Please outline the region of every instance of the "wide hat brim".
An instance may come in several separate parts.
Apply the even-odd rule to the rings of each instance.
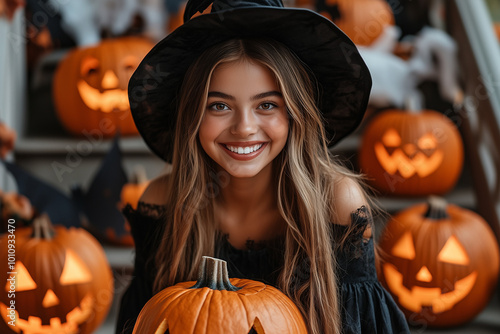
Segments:
[[[130,79],[128,89],[131,111],[136,125],[142,137],[154,153],[168,162],[172,162],[174,135],[177,116],[177,98],[186,70],[205,49],[229,39],[261,36],[274,39],[289,47],[309,68],[315,76],[320,88],[318,106],[322,114],[330,146],[354,131],[361,121],[367,106],[372,82],[369,71],[353,42],[329,20],[311,10],[291,8],[248,7],[232,9],[200,15],[186,22],[158,43],[144,58]]]

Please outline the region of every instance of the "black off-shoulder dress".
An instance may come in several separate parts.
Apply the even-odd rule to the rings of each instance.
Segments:
[[[367,333],[393,334],[410,333],[406,320],[391,296],[378,282],[375,268],[373,239],[364,239],[362,233],[371,220],[366,211],[362,206],[350,216],[357,232],[351,234],[347,247],[337,253],[337,269],[339,277],[340,304],[342,311],[342,334]],[[133,278],[121,301],[116,330],[116,334],[132,333],[137,316],[144,305],[152,296],[152,288],[156,270],[152,259],[157,249],[162,233],[162,222],[160,218],[164,207],[140,202],[136,211],[128,205],[123,212],[131,225],[131,232],[134,238],[136,251]],[[250,250],[235,249],[225,238],[221,238],[216,254],[217,257],[227,261],[230,277],[245,278],[256,280],[275,286],[283,262],[282,249],[279,240],[256,245],[250,242],[246,245]],[[298,278],[307,278],[309,266],[305,262],[296,274]],[[332,224],[335,233],[344,233],[346,227],[338,224]]]

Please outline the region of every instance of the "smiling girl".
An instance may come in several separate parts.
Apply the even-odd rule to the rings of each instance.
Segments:
[[[137,211],[128,207],[124,212],[131,225],[136,247],[135,275],[122,300],[117,332],[130,332],[141,308],[154,293],[179,282],[195,279],[202,255],[215,256],[227,261],[230,276],[258,280],[277,287],[295,302],[305,318],[310,334],[346,333],[409,333],[405,319],[390,296],[378,283],[375,268],[369,201],[355,174],[336,163],[328,148],[354,130],[363,117],[371,85],[369,72],[351,41],[329,21],[308,10],[285,9],[280,2],[213,2],[212,13],[190,19],[191,15],[209,5],[190,1],[186,9],[185,23],[156,46],[144,60],[130,81],[129,92],[132,112],[140,133],[154,152],[172,165],[172,172],[153,181],[142,197]]]

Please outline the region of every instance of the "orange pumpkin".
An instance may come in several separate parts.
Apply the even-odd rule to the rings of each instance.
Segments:
[[[28,225],[34,217],[35,211],[30,202],[29,199],[24,196],[14,192],[7,192],[5,193],[0,190],[0,219],[2,220],[0,224],[0,233],[5,233],[8,229],[8,223],[9,219],[14,219],[16,222],[16,228]]]
[[[0,333],[92,333],[105,319],[111,305],[113,294],[113,276],[102,247],[91,235],[82,229],[76,228],[52,227],[47,216],[43,215],[33,221],[33,228],[16,228],[14,234],[9,233],[0,239],[0,264],[3,269],[0,274],[3,291],[0,295],[0,310],[1,314]]]
[[[134,210],[136,209],[141,196],[149,184],[144,168],[140,167],[135,170],[133,177],[132,182],[125,184],[122,188],[120,196],[121,198],[121,207],[124,208],[128,203]],[[114,229],[110,228],[106,229],[106,240],[116,245],[130,247],[134,246],[134,241],[130,231],[130,223],[125,219],[125,229],[126,233],[118,237]]]
[[[415,111],[393,110],[387,110],[373,117],[364,130],[359,156],[360,170],[366,174],[370,183],[377,189],[386,194],[414,196],[437,195],[446,193],[455,185],[461,172],[463,164],[463,145],[461,137],[455,125],[443,114],[430,110]]]
[[[379,239],[379,244],[382,256],[379,273],[380,280],[392,295],[412,324],[424,323],[433,327],[447,327],[462,324],[474,318],[487,304],[497,283],[500,257],[496,239],[488,224],[477,213],[446,203],[442,198],[431,198],[428,204],[424,203],[413,206],[395,215],[386,226]]]
[[[334,22],[355,44],[367,46],[373,43],[382,33],[386,25],[395,25],[395,20],[394,15],[390,6],[385,0],[324,0],[326,5],[331,7],[336,6],[336,10],[340,17],[338,18],[333,17],[327,12],[320,11],[320,13]]]
[[[142,59],[153,45],[149,40],[136,37],[124,37],[115,39],[106,39],[94,47],[75,48],[62,60],[57,69],[54,77],[53,90],[54,100],[58,117],[66,129],[74,135],[84,135],[89,132],[97,131],[104,137],[113,137],[119,130],[121,135],[134,135],[138,133],[130,112],[127,89],[128,82],[132,74]]]
[[[294,303],[277,289],[260,282],[244,279],[233,279],[229,280],[225,261],[208,257],[203,257],[198,281],[180,283],[165,289],[154,296],[144,307],[138,317],[133,333],[158,333],[183,334],[187,333],[198,334],[221,333],[243,334],[254,333],[263,334],[267,333],[280,334],[308,333],[300,312]]]
[[[5,158],[8,153],[13,150],[16,138],[16,132],[12,129],[6,125],[4,123],[0,122],[0,158]]]
[[[147,178],[146,173],[143,167],[139,167],[134,171],[132,182],[124,185],[121,192],[121,203],[124,208],[128,203],[136,210],[140,198],[146,189],[149,184],[149,180]]]

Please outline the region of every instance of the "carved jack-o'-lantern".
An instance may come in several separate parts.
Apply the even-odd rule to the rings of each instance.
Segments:
[[[386,226],[379,240],[382,257],[379,270],[379,278],[412,323],[424,323],[430,326],[441,327],[458,325],[469,321],[485,307],[497,282],[500,257],[496,239],[486,222],[478,215],[468,210],[452,205],[448,205],[442,198],[431,198],[428,204],[419,204],[401,212],[394,216]]]
[[[385,0],[323,0],[316,2],[316,10],[321,14],[330,19],[357,45],[370,45],[381,35],[387,25],[394,25],[395,22],[394,15],[390,6]]]
[[[389,110],[376,115],[365,128],[359,155],[359,161],[362,172],[366,174],[371,184],[379,190],[387,194],[392,194],[416,196],[436,194],[437,195],[445,193],[453,187],[461,173],[463,162],[463,146],[460,134],[453,123],[445,116],[435,111],[427,110],[416,112],[407,112],[399,110]]]
[[[187,333],[198,334],[221,333],[244,334],[254,333],[261,334],[303,334],[307,333],[307,329],[300,312],[294,303],[285,295],[277,289],[257,281],[245,279],[228,279],[226,262],[218,259],[203,257],[198,282],[184,282],[165,289],[153,296],[144,307],[138,317],[133,333],[161,333],[178,334]]]
[[[147,52],[152,48],[153,44],[148,40],[136,37],[125,37],[117,39],[108,39],[93,47],[75,48],[62,60],[58,67],[54,78],[53,91],[57,113],[62,123],[69,132],[78,135],[97,130],[102,136],[111,137],[119,130],[121,135],[129,135],[138,133],[130,113],[127,89],[128,82],[133,72]]]
[[[1,314],[0,333],[56,333],[60,334],[91,333],[105,318],[110,307],[113,296],[113,276],[105,255],[99,243],[83,229],[58,227],[51,227],[47,216],[42,216],[33,222],[33,228],[20,228],[15,230],[15,239],[9,233],[0,240],[0,266],[5,269],[0,273],[1,280],[6,283],[1,285],[0,302],[0,310]],[[15,249],[10,245],[14,243],[10,240],[15,240]]]

